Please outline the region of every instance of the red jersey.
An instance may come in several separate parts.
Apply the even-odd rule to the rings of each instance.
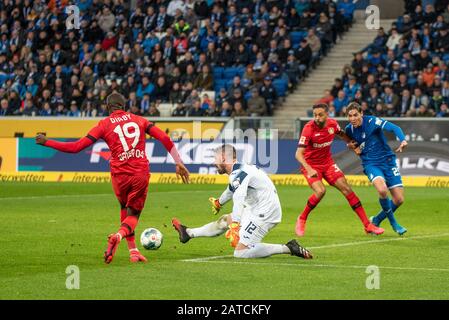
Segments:
[[[312,120],[307,123],[303,128],[299,142],[297,147],[304,147],[305,149],[304,156],[306,161],[311,165],[323,165],[333,161],[331,153],[331,146],[336,134],[340,133],[341,129],[336,120],[329,118],[323,128],[321,128]]]
[[[94,142],[102,138],[107,144],[111,152],[110,167],[112,174],[123,173],[133,175],[149,172],[149,162],[145,152],[146,146],[146,135],[154,125],[153,123],[140,116],[135,115],[121,110],[117,110],[108,117],[100,121],[97,126],[90,130],[87,137]]]

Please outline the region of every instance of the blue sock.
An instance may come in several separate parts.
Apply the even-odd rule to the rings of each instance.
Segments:
[[[397,226],[397,223],[394,217],[393,211],[392,208],[392,202],[389,198],[383,199],[380,198],[379,201],[382,207],[384,213],[388,219],[390,223],[393,227]]]
[[[380,211],[376,217],[375,217],[379,224],[384,220],[388,217],[387,216],[383,210],[381,211]],[[392,200],[389,200],[391,205],[391,208],[393,213],[397,210],[398,206],[396,206]]]
[[[396,206],[392,200],[390,200],[391,204],[391,206],[393,213],[397,210],[398,206]]]

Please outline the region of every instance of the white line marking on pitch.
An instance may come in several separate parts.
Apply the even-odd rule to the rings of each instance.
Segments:
[[[257,265],[264,265],[272,267],[273,266],[284,266],[307,267],[311,267],[332,268],[355,269],[366,269],[368,266],[347,265],[315,264],[310,264],[304,263],[306,264],[292,263],[261,263],[244,261],[236,261],[232,260],[222,261],[213,261],[209,260],[205,261],[194,261],[190,260],[189,262],[204,263],[227,264],[234,264]],[[438,271],[449,272],[449,269],[437,268],[424,268],[402,267],[379,266],[379,269],[401,270],[422,271]]]
[[[333,248],[351,246],[378,243],[397,241],[414,240],[418,239],[437,238],[442,237],[449,236],[449,233],[442,233],[444,234],[426,235],[416,236],[410,237],[406,237],[386,239],[363,241],[343,243],[327,245],[312,247],[307,247],[307,249],[314,250],[320,249]],[[201,258],[185,259],[180,261],[187,262],[207,262],[211,260],[215,260],[224,258],[233,257],[233,255],[225,255],[221,256],[214,256]]]

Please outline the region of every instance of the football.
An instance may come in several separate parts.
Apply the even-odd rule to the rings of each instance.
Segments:
[[[140,238],[141,244],[145,249],[150,250],[156,250],[160,248],[163,242],[163,236],[161,232],[157,229],[153,228],[146,228],[142,233]]]

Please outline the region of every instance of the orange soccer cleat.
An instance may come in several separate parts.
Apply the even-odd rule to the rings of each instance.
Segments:
[[[141,254],[137,248],[130,250],[130,262],[135,263],[139,262],[143,262],[146,263],[147,261],[146,257],[145,257]]]
[[[305,230],[306,220],[302,219],[298,217],[296,224],[296,229],[295,227],[296,234],[299,238],[300,237],[304,236]]]
[[[121,242],[121,235],[117,233],[116,233],[108,236],[108,246],[105,252],[104,253],[104,262],[108,264],[112,262],[113,258],[114,255],[120,242]]]
[[[365,232],[369,234],[380,235],[384,233],[384,229],[379,227],[376,227],[374,224],[370,223],[365,228]]]

